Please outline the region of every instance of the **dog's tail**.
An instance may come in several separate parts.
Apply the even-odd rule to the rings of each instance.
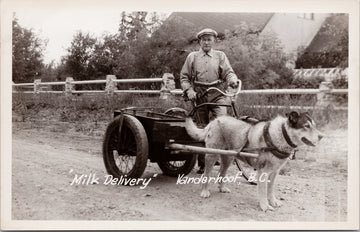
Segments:
[[[201,129],[196,126],[193,121],[191,117],[187,117],[186,120],[185,124],[185,128],[190,137],[198,141],[204,141],[207,132],[207,128]]]

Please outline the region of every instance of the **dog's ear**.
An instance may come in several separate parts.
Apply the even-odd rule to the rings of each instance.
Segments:
[[[291,127],[295,128],[299,118],[299,114],[297,112],[293,111],[288,114],[285,115],[288,117],[289,123]]]

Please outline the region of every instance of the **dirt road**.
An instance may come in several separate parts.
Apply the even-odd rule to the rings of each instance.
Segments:
[[[141,185],[132,187],[104,184],[106,172],[103,164],[101,151],[102,143],[102,132],[106,128],[101,128],[91,136],[71,130],[74,125],[60,126],[37,126],[27,123],[13,122],[12,191],[12,218],[18,220],[172,220],[180,220],[255,221],[345,221],[347,216],[347,131],[339,129],[335,130],[325,129],[329,137],[323,139],[321,146],[314,148],[306,148],[299,151],[296,160],[292,160],[286,168],[285,173],[278,178],[277,190],[278,196],[283,201],[283,206],[273,211],[261,212],[258,203],[256,186],[250,185],[244,182],[228,183],[231,193],[218,193],[216,184],[211,186],[212,196],[208,199],[203,199],[199,196],[200,192],[200,186],[195,184],[177,184],[177,178],[163,176],[156,163],[148,163],[143,178],[152,178],[145,189],[140,189]],[[75,176],[80,174],[93,175],[99,180],[99,184],[71,184]],[[239,170],[233,165],[228,174],[235,176]],[[200,176],[193,171],[188,175],[194,177]]]

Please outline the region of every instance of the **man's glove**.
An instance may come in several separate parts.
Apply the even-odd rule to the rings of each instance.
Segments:
[[[189,100],[193,101],[196,100],[197,93],[191,88],[189,88],[186,92],[186,94],[189,99]]]
[[[232,76],[228,81],[228,85],[232,88],[234,89],[238,88],[240,81],[236,76]]]

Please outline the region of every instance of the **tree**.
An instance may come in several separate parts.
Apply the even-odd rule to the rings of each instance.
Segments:
[[[134,41],[143,38],[143,35],[150,37],[153,32],[161,25],[160,20],[158,16],[155,12],[151,13],[138,11],[136,12],[129,12],[131,13],[122,12],[121,16],[121,20],[119,26],[119,33],[121,37],[124,41]]]
[[[97,78],[89,67],[89,63],[95,48],[95,46],[97,39],[92,36],[88,33],[84,33],[79,30],[74,36],[70,46],[67,50],[68,54],[64,57],[62,62],[66,63],[65,64],[65,72],[69,74],[76,80],[87,80]]]
[[[284,88],[291,83],[291,79],[292,71],[286,67],[286,62],[288,58],[275,34],[270,33],[257,35],[249,33],[250,30],[248,26],[244,23],[233,31],[225,33],[224,40],[220,41],[218,45],[219,49],[225,52],[235,72],[242,81],[244,89]]]
[[[292,70],[286,67],[286,63],[289,58],[284,52],[280,42],[275,35],[270,33],[264,34],[258,34],[250,33],[253,29],[244,22],[234,30],[225,32],[221,37],[214,48],[225,52],[235,72],[242,81],[244,88],[249,89],[278,88],[288,87],[291,82]],[[172,17],[164,22],[160,29],[154,33],[149,39],[150,47],[147,60],[151,61],[148,68],[153,73],[160,75],[165,72],[172,72],[177,79],[186,57],[191,51],[195,51],[199,49],[195,35],[201,29],[178,17]]]
[[[129,13],[123,12],[121,22],[119,26],[119,30],[120,46],[122,51],[117,58],[117,68],[114,70],[116,75],[122,78],[132,78],[136,76],[141,77],[150,77],[152,73],[150,69],[150,65],[152,62],[152,55],[153,55],[151,46],[149,42],[153,32],[156,31],[161,23],[161,21],[156,13],[140,12],[131,12]]]
[[[63,61],[66,73],[78,80],[104,77],[105,75],[114,74],[120,79],[129,78],[145,78],[159,76],[166,72],[172,72],[178,81],[180,71],[187,55],[191,52],[199,49],[195,35],[199,28],[179,17],[171,17],[161,24],[161,21],[157,15],[144,12],[135,12],[127,13],[123,11],[118,33],[103,35],[101,39],[96,39],[87,34],[79,33],[75,35],[71,46],[68,50],[68,54]],[[224,34],[215,48],[225,52],[235,72],[243,82],[245,89],[278,88],[288,87],[291,82],[292,71],[286,67],[288,56],[284,53],[279,41],[274,34],[257,34],[251,33],[252,29],[246,24],[242,24],[241,26]]]
[[[65,73],[79,80],[86,79],[98,78],[109,74],[113,74],[121,78],[145,77],[150,75],[147,68],[149,61],[147,58],[150,50],[149,41],[151,34],[160,24],[159,16],[155,13],[141,12],[131,12],[129,13],[123,12],[119,27],[118,33],[112,34],[104,34],[98,39],[79,31],[74,37],[70,47],[67,49],[68,53],[61,62],[66,66],[61,75],[62,77]]]
[[[15,83],[23,82],[32,82],[40,76],[42,71],[43,65],[43,52],[46,46],[46,41],[41,39],[30,29],[25,28],[19,25],[18,20],[15,16],[12,22],[12,78]]]
[[[100,39],[99,39],[95,45],[94,50],[89,60],[89,66],[90,72],[92,72],[94,76],[105,76],[109,74],[115,74],[115,69],[118,65],[117,61],[126,47],[123,44],[118,34],[106,34]]]
[[[55,81],[57,80],[56,73],[56,67],[53,60],[48,64],[44,64],[42,68],[41,73],[40,79],[44,82],[50,82]]]
[[[170,18],[166,20],[156,32],[154,32],[149,40],[151,51],[151,62],[149,66],[154,74],[159,75],[165,72],[173,73],[176,78],[178,78],[181,69],[186,57],[189,53],[195,49],[193,42],[193,38],[197,31],[197,28],[192,24],[184,20],[180,17],[174,17]]]

